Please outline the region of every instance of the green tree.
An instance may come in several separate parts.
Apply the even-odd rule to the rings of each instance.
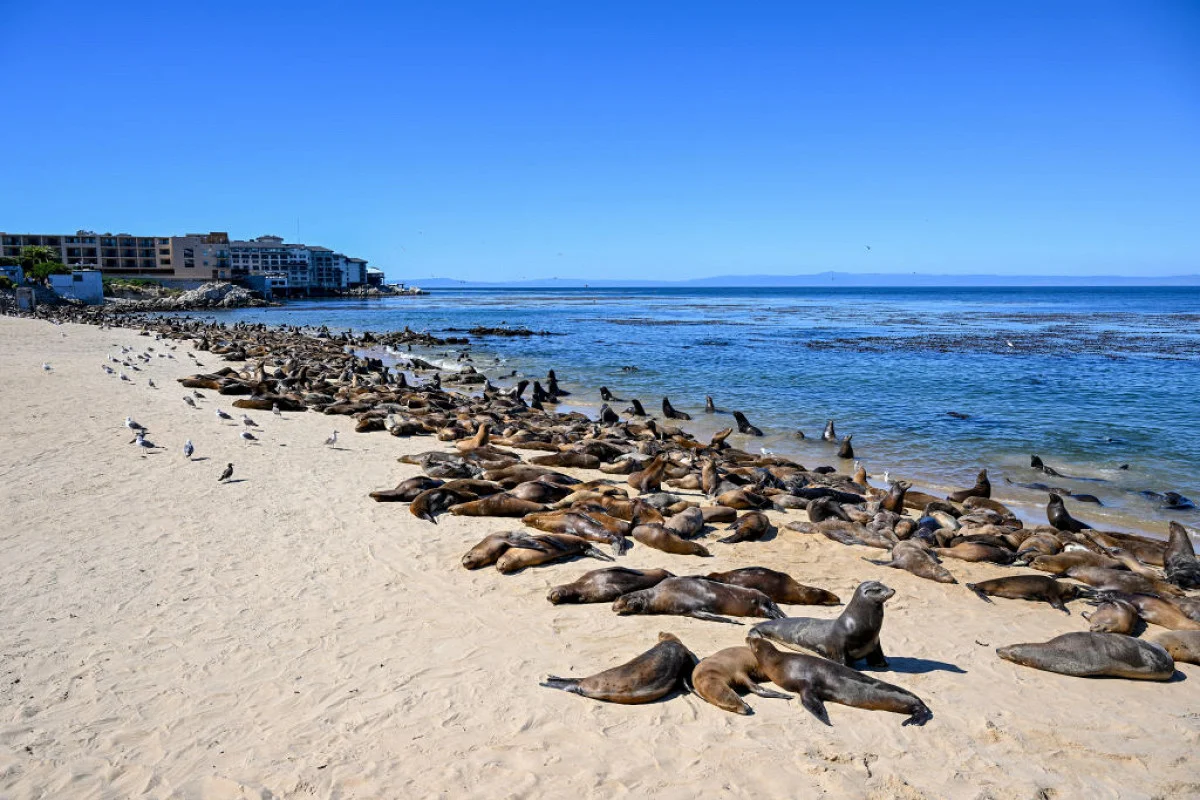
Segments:
[[[72,271],[70,267],[58,262],[41,262],[26,268],[26,276],[38,281],[45,281],[50,274],[68,274]]]
[[[39,264],[48,263],[56,263],[60,253],[53,248],[44,246],[30,245],[22,248],[19,256],[22,267],[28,271],[32,269]]]

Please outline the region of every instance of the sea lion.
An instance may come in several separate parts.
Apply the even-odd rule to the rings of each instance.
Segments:
[[[478,496],[471,492],[463,490],[447,490],[443,485],[420,492],[411,502],[409,508],[410,513],[419,518],[436,524],[436,515],[445,511],[453,506],[478,500]]]
[[[461,559],[462,565],[469,570],[475,570],[495,563],[503,553],[513,547],[523,548],[549,552],[550,546],[522,532],[506,532],[491,534],[487,536],[467,552]]]
[[[854,451],[851,442],[853,434],[848,434],[841,441],[839,449],[837,454],[839,458],[850,460],[855,459]]]
[[[724,584],[698,577],[677,577],[666,579],[650,588],[625,594],[613,603],[612,610],[620,615],[641,614],[672,614],[725,623],[740,624],[722,615],[778,619],[786,616],[768,596],[756,590]]]
[[[744,487],[723,492],[716,499],[716,503],[738,510],[763,509],[772,507],[772,501],[767,497]]]
[[[937,559],[928,549],[916,542],[904,540],[897,543],[891,548],[891,560],[887,561],[864,559],[871,563],[904,570],[919,577],[941,583],[954,584],[958,581]]]
[[[1030,466],[1031,468],[1039,471],[1051,476],[1061,476],[1058,472],[1052,468],[1046,466],[1037,454],[1031,455]]]
[[[763,436],[762,430],[751,424],[741,411],[734,411],[732,414],[735,420],[738,432],[744,434],[759,437]]]
[[[613,395],[607,387],[603,386],[599,390],[602,401],[609,402],[622,402],[622,399]]]
[[[662,400],[662,408],[664,417],[668,419],[686,420],[690,420],[693,418],[684,412],[677,411],[671,404],[668,398],[665,395]]]
[[[826,725],[831,724],[824,702],[830,702],[871,710],[881,710],[910,715],[902,724],[922,725],[932,718],[932,712],[917,696],[899,687],[865,675],[847,666],[815,656],[780,651],[764,639],[751,636],[746,641],[755,656],[763,674],[780,687],[797,693],[803,706]]]
[[[625,411],[632,416],[637,417],[644,417],[648,416],[639,400],[635,398],[631,399],[631,406]]]
[[[738,690],[747,691],[766,698],[791,699],[792,696],[763,688],[758,683],[768,679],[761,671],[757,658],[749,647],[739,646],[724,649],[701,660],[693,670],[692,680],[695,693],[714,706],[730,712],[745,715],[753,713],[751,707],[740,698]]]
[[[370,497],[378,502],[412,502],[422,492],[442,486],[444,482],[442,480],[420,475],[404,480],[393,489],[370,492]]]
[[[1015,553],[1002,547],[978,542],[962,542],[950,547],[944,547],[932,548],[932,552],[941,557],[947,557],[970,562],[979,562],[983,561],[1003,565],[1010,565],[1015,558]]]
[[[830,419],[827,422],[822,435],[822,440],[829,442],[837,442],[838,438],[835,431],[834,420]]]
[[[880,509],[903,515],[906,494],[911,487],[910,482],[899,480],[889,486],[888,494],[880,502]]]
[[[815,652],[833,661],[850,666],[858,659],[865,659],[870,666],[888,667],[879,639],[884,616],[884,603],[895,594],[894,590],[877,581],[867,581],[858,586],[849,604],[837,618],[832,620],[802,617],[786,618],[756,625],[749,633],[750,638],[763,637],[792,648]]]
[[[530,527],[550,533],[570,534],[591,541],[609,544],[619,556],[630,547],[626,537],[630,533],[632,526],[628,523],[593,509],[575,511],[535,513],[522,517],[522,523]]]
[[[726,506],[721,506],[701,506],[700,509],[706,524],[714,524],[727,523],[735,521],[737,516],[737,510]]]
[[[626,593],[652,587],[663,580],[675,575],[663,569],[641,570],[622,567],[613,567],[589,571],[574,582],[551,587],[546,598],[553,604],[576,603],[592,603],[611,602]]]
[[[679,687],[687,688],[698,659],[674,634],[659,633],[659,641],[654,647],[626,663],[586,678],[565,678],[550,676],[539,685],[581,695],[592,699],[623,704],[644,704],[660,699]]]
[[[1044,643],[1028,643],[1011,645],[995,649],[1000,658],[1027,667],[1078,677],[1116,677],[1133,679],[1163,681],[1170,680],[1175,673],[1174,660],[1162,646],[1121,634],[1084,632],[1072,632],[1058,636]]]
[[[1095,527],[1072,517],[1066,509],[1062,497],[1055,493],[1050,493],[1046,511],[1047,517],[1051,525],[1057,529],[1076,533]]]
[[[1087,550],[1079,550],[1074,549],[1051,555],[1037,555],[1027,563],[1030,568],[1057,575],[1065,575],[1069,569],[1078,566],[1091,566],[1109,568],[1122,568],[1121,563],[1114,558]]]
[[[627,480],[628,485],[636,489],[643,494],[661,491],[661,485],[668,462],[667,457],[661,454],[654,457],[647,467],[630,475]]]
[[[1192,618],[1177,604],[1182,598],[1162,598],[1151,595],[1110,591],[1100,591],[1096,596],[1097,602],[1111,602],[1120,601],[1128,603],[1134,607],[1140,617],[1148,623],[1172,630],[1200,630],[1200,621]]]
[[[453,505],[448,508],[449,513],[459,516],[496,517],[523,517],[529,514],[543,511],[547,508],[543,504],[521,499],[506,492],[503,492],[474,500]]]
[[[644,545],[664,552],[680,555],[690,555],[704,557],[711,557],[711,552],[703,545],[698,542],[683,538],[659,523],[639,524],[632,529],[631,538]]]
[[[1172,521],[1169,525],[1169,541],[1164,556],[1164,566],[1167,580],[1183,589],[1200,588],[1200,564],[1197,560],[1192,542],[1184,526]]]
[[[987,474],[987,470],[984,469],[979,472],[974,486],[968,489],[959,490],[948,495],[947,499],[953,502],[959,503],[963,503],[969,498],[975,497],[984,498],[990,498],[991,494],[991,485]]]
[[[564,486],[547,481],[535,480],[521,483],[509,490],[509,494],[520,499],[540,504],[548,504],[555,503],[572,493],[572,487]]]
[[[1193,664],[1200,664],[1200,631],[1195,630],[1163,632],[1154,637],[1153,641],[1167,651],[1174,661]]]
[[[1053,577],[1041,575],[1017,575],[1004,577],[973,583],[967,583],[966,587],[983,599],[991,603],[989,596],[1047,602],[1054,608],[1070,614],[1064,603],[1077,598],[1094,596],[1093,590],[1074,584],[1059,582]]]
[[[706,523],[703,511],[698,507],[692,506],[679,513],[674,515],[664,523],[664,527],[668,530],[683,538],[689,538],[697,535],[702,531]]]
[[[723,583],[758,590],[777,603],[801,605],[837,605],[841,603],[838,596],[826,590],[801,584],[788,574],[763,567],[746,567],[725,572],[715,572],[707,575],[707,579]]]
[[[1164,581],[1147,578],[1122,569],[1111,569],[1102,567],[1076,566],[1067,570],[1066,576],[1101,590],[1158,595],[1183,594],[1176,587]]]
[[[1137,609],[1127,601],[1114,599],[1100,603],[1096,610],[1090,613],[1084,611],[1081,616],[1090,623],[1091,632],[1126,634],[1130,635],[1140,618]]]
[[[831,497],[819,497],[809,501],[806,510],[809,521],[816,523],[822,522],[828,519],[839,519],[849,522],[853,521],[841,504]]]
[[[588,541],[579,537],[562,534],[543,534],[532,537],[547,547],[540,549],[521,547],[511,547],[503,552],[496,561],[496,569],[503,574],[511,574],[529,567],[580,556],[590,557],[612,562],[614,559],[596,548]]]
[[[728,530],[734,531],[730,535],[717,540],[722,543],[735,543],[749,541],[759,541],[769,532],[772,526],[768,517],[760,511],[750,511],[729,526]]]

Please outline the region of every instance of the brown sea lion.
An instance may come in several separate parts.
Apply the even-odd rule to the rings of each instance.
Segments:
[[[746,487],[726,491],[716,498],[716,503],[738,510],[763,509],[772,507],[772,501],[767,497],[757,493]]]
[[[1027,564],[1030,568],[1057,575],[1065,575],[1069,569],[1079,566],[1092,566],[1110,568],[1118,568],[1122,566],[1119,561],[1110,557],[1089,551],[1072,549],[1054,555],[1044,556],[1036,556]]]
[[[471,492],[465,491],[447,490],[443,485],[420,492],[411,502],[409,508],[410,513],[419,518],[436,524],[436,515],[445,511],[453,506],[478,500],[478,496]]]
[[[551,482],[545,482],[538,480],[522,482],[508,491],[511,495],[520,499],[545,505],[557,502],[571,493],[571,487],[562,486]]]
[[[698,577],[667,578],[653,587],[625,594],[613,602],[613,611],[621,615],[640,614],[672,614],[725,623],[740,624],[722,615],[749,617],[783,618],[784,614],[770,598],[756,590],[724,584]]]
[[[991,603],[989,596],[1016,599],[1047,602],[1053,607],[1066,613],[1070,613],[1065,603],[1074,599],[1093,596],[1095,591],[1075,584],[1060,582],[1053,577],[1041,575],[1016,575],[987,580],[976,583],[967,583],[966,587],[983,599]]]
[[[490,534],[469,550],[462,558],[462,564],[466,569],[471,570],[494,564],[504,552],[513,547],[518,547],[549,552],[552,547],[523,532],[504,532]]]
[[[644,704],[660,699],[679,687],[687,688],[698,659],[674,634],[660,632],[658,644],[629,662],[586,678],[565,678],[550,676],[539,685],[581,695],[592,699],[623,704]]]
[[[622,567],[613,567],[589,571],[574,582],[553,587],[548,592],[547,598],[552,604],[612,602],[622,595],[629,592],[652,587],[663,580],[675,575],[663,569],[641,570]]]
[[[728,523],[735,521],[737,517],[737,510],[726,506],[703,506],[699,508],[703,514],[704,522],[708,524]]]
[[[595,456],[571,451],[566,451],[530,458],[530,463],[543,466],[550,466],[587,469],[598,469],[601,463],[600,459]]]
[[[721,476],[716,463],[711,457],[703,461],[701,469],[701,488],[705,495],[711,497],[717,493],[717,489],[721,481]]]
[[[837,605],[841,603],[838,596],[826,590],[801,584],[788,574],[763,567],[746,567],[730,571],[709,573],[706,577],[710,580],[758,590],[777,603],[804,605]]]
[[[705,525],[704,512],[698,507],[691,507],[674,515],[664,523],[664,527],[668,530],[683,538],[690,538],[700,533]]]
[[[997,648],[996,652],[1001,658],[1023,666],[1078,677],[1116,677],[1133,679],[1163,681],[1170,680],[1175,673],[1174,660],[1162,646],[1121,634],[1082,632],[1073,632],[1060,635],[1044,643],[1018,644]]]
[[[1004,517],[1015,517],[1011,509],[1002,503],[989,497],[985,497],[973,496],[966,499],[963,503],[963,508],[969,512],[980,510],[987,510],[992,511]]]
[[[891,547],[891,561],[884,561],[865,559],[871,563],[904,570],[919,577],[937,582],[951,584],[958,583],[954,577],[927,548],[916,542],[910,541],[901,541]]]
[[[1161,598],[1156,596],[1143,594],[1105,591],[1097,593],[1097,601],[1120,601],[1127,602],[1135,608],[1139,616],[1148,623],[1172,630],[1200,630],[1200,621],[1190,617],[1178,604],[1184,598]]]
[[[888,493],[880,502],[880,509],[903,515],[904,509],[905,497],[909,489],[911,489],[911,484],[906,481],[900,480],[893,483],[889,488]]]
[[[1067,570],[1066,576],[1101,590],[1160,595],[1182,594],[1178,588],[1161,580],[1153,580],[1122,569],[1109,569],[1100,567],[1078,566]]]
[[[838,617],[833,620],[803,617],[784,618],[758,624],[751,629],[749,636],[766,638],[793,649],[799,649],[817,653],[836,662],[850,666],[858,659],[865,659],[870,666],[888,667],[879,639],[884,617],[884,603],[895,594],[894,590],[877,581],[867,581],[858,586],[850,602]]]
[[[662,524],[639,524],[632,529],[631,538],[644,545],[665,552],[680,555],[690,555],[704,557],[711,557],[710,551],[704,546],[698,542],[682,538],[662,525]]]
[[[1188,630],[1186,631],[1173,631],[1159,634],[1153,638],[1153,642],[1164,648],[1176,662],[1195,664],[1200,664],[1200,630]]]
[[[442,480],[420,475],[404,480],[393,489],[370,492],[370,497],[378,502],[411,502],[422,492],[442,486],[444,482]]]
[[[1131,634],[1139,620],[1138,610],[1126,600],[1110,600],[1099,604],[1095,611],[1082,613],[1083,618],[1089,621],[1091,632]]]
[[[729,526],[728,530],[734,531],[730,535],[717,540],[722,543],[735,543],[749,541],[758,541],[768,534],[772,527],[771,523],[767,515],[757,511],[750,511]]]
[[[842,664],[816,656],[780,651],[763,638],[750,636],[747,640],[763,674],[780,687],[797,693],[803,706],[826,725],[831,724],[824,702],[829,702],[871,710],[880,710],[910,715],[902,724],[922,725],[932,718],[932,712],[917,696],[899,687],[870,677]]]
[[[511,574],[526,568],[556,561],[582,556],[590,557],[606,561],[613,561],[612,557],[595,548],[590,542],[579,537],[563,534],[542,534],[532,538],[547,546],[544,550],[521,547],[511,547],[502,553],[496,561],[496,569],[503,574]]]
[[[663,478],[668,462],[667,457],[660,454],[653,459],[647,467],[630,475],[627,480],[628,485],[645,494],[660,491]]]
[[[1172,521],[1169,525],[1169,541],[1164,556],[1164,566],[1167,580],[1183,589],[1200,588],[1200,564],[1197,560],[1192,542],[1187,531],[1183,525]]]
[[[853,434],[848,434],[841,441],[837,455],[840,458],[850,460],[855,458],[853,447],[851,442]]]
[[[742,646],[724,649],[701,660],[694,670],[692,678],[695,693],[714,706],[730,712],[745,715],[753,713],[751,707],[742,700],[738,690],[750,692],[764,698],[791,699],[791,695],[772,691],[761,687],[759,683],[768,679],[761,671],[756,657],[750,648]]]
[[[509,517],[523,517],[527,515],[545,510],[545,505],[518,498],[505,492],[488,496],[475,500],[451,506],[448,510],[451,514],[458,516]]]
[[[987,470],[984,469],[979,472],[974,486],[968,489],[956,491],[947,496],[947,500],[958,503],[963,503],[969,498],[975,497],[984,498],[990,498],[991,494],[991,485],[987,474]]]
[[[963,542],[952,547],[932,548],[932,552],[941,557],[947,557],[970,562],[987,562],[1004,565],[1010,564],[1015,558],[1015,553],[1005,548],[988,544],[973,542]]]

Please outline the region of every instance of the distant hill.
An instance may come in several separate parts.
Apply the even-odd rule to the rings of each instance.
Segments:
[[[768,275],[727,275],[676,281],[654,281],[557,278],[499,282],[464,281],[446,278],[406,279],[404,283],[430,289],[439,288],[625,288],[784,287],[891,287],[966,287],[1109,286],[1200,286],[1199,274],[1161,277],[1019,275],[957,275],[823,272],[814,274],[786,276]]]

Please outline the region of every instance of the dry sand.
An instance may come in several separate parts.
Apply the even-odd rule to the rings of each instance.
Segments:
[[[761,564],[849,597],[860,580],[881,579],[896,589],[881,639],[895,669],[875,675],[920,694],[936,715],[924,728],[901,727],[899,715],[829,705],[832,727],[822,725],[795,703],[749,697],[755,716],[733,716],[688,695],[641,707],[607,705],[537,686],[545,674],[585,675],[620,663],[652,646],[659,630],[673,631],[700,657],[741,642],[747,628],[672,617],[616,617],[605,605],[551,606],[545,589],[603,565],[590,559],[503,576],[490,569],[467,573],[458,563],[463,552],[486,533],[519,526],[499,520],[444,517],[436,527],[413,518],[402,504],[374,504],[365,494],[418,472],[396,456],[443,446],[431,439],[354,434],[346,417],[250,412],[261,425],[260,446],[241,442],[238,424],[217,421],[213,408],[232,408],[214,393],[192,410],[174,379],[193,371],[186,345],[123,382],[100,369],[114,345],[164,345],[132,332],[0,317],[0,599],[0,797],[545,797],[1136,798],[1200,796],[1195,750],[1200,738],[1200,667],[1179,665],[1185,679],[1166,684],[1068,678],[1000,661],[993,648],[1086,628],[1077,602],[1070,617],[1041,604],[1002,600],[986,605],[961,585],[944,586],[862,561],[880,553],[784,531],[771,541],[713,546],[716,558],[701,560],[635,547],[621,563],[687,574]],[[127,414],[148,426],[163,452],[142,456],[121,424]],[[1005,574],[996,567],[948,562],[961,582]],[[839,608],[789,607],[791,615],[834,616]],[[229,460],[240,482],[218,486],[217,476]],[[179,451],[188,437],[204,460],[188,462]],[[321,444],[334,427],[342,434],[337,450]]]

